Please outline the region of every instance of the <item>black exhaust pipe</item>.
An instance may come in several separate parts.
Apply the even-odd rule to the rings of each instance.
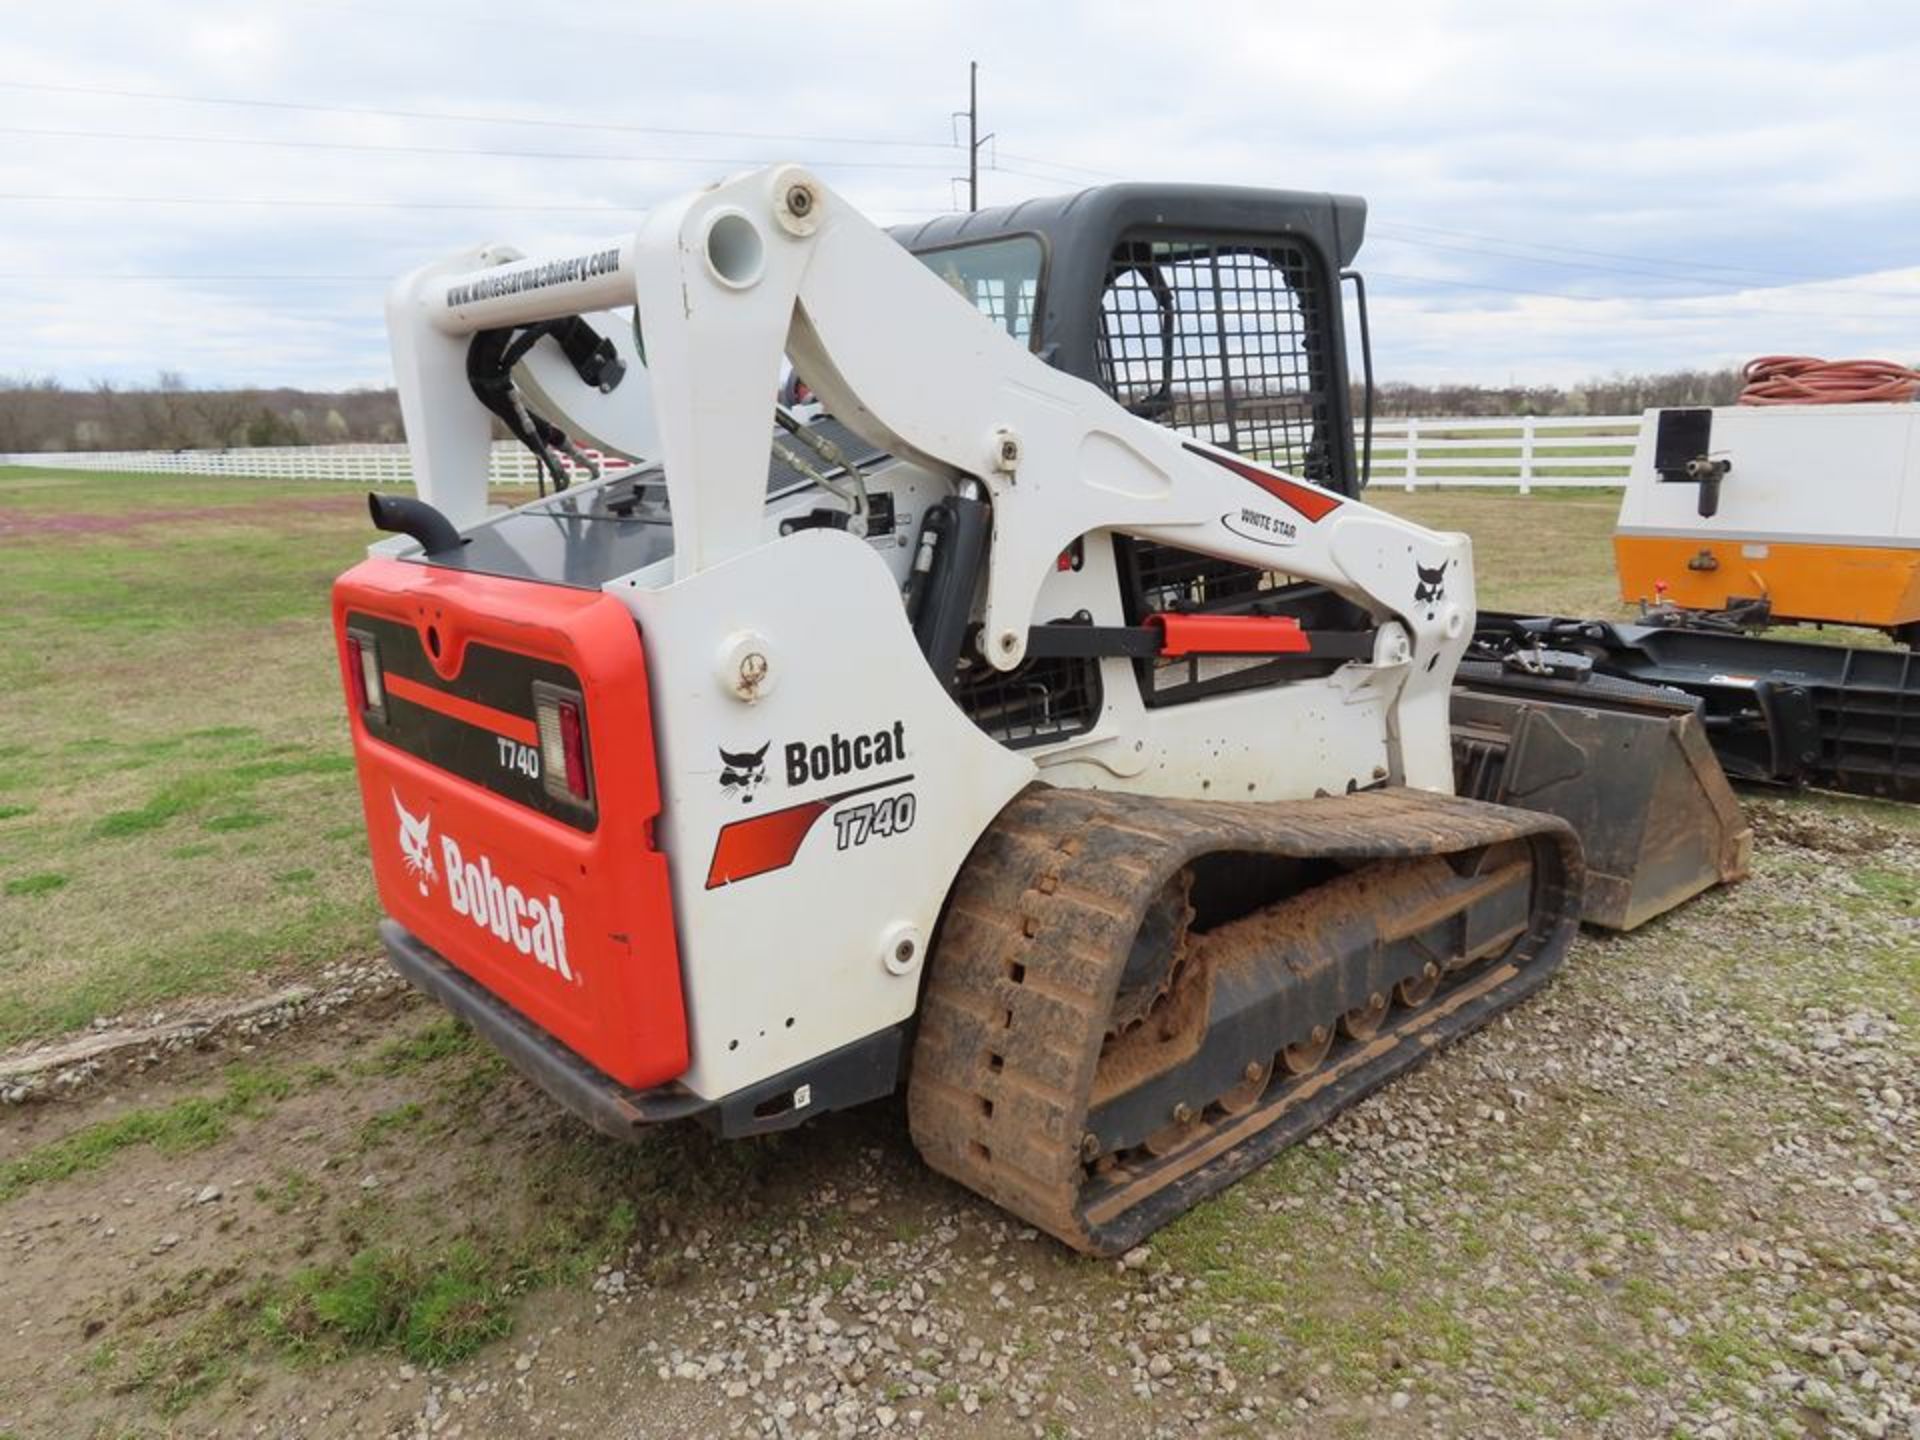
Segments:
[[[416,540],[428,557],[458,549],[464,542],[460,534],[447,518],[432,505],[414,498],[368,492],[368,506],[372,524],[383,532],[404,534]]]

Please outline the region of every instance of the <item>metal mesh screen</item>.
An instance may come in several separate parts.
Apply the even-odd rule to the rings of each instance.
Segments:
[[[1097,661],[1062,657],[1031,659],[1010,672],[1000,673],[981,663],[968,672],[956,694],[957,702],[982,731],[997,742],[1016,749],[1061,740],[1090,731],[1100,712],[1102,699]]]
[[[1113,250],[1103,284],[1095,359],[1103,386],[1135,414],[1321,484],[1338,485],[1340,473],[1329,392],[1328,316],[1320,270],[1298,244],[1190,235],[1125,239]],[[1287,577],[1152,542],[1125,540],[1133,604],[1143,614],[1158,610],[1238,613],[1266,609],[1286,593]],[[1174,703],[1279,679],[1282,668],[1261,660],[1189,657],[1141,664],[1142,687],[1149,704]]]
[[[1227,238],[1129,239],[1115,247],[1103,286],[1096,360],[1104,387],[1137,414],[1322,484],[1337,484],[1339,474],[1330,423],[1324,300],[1319,272],[1301,247],[1289,243],[1249,244]]]

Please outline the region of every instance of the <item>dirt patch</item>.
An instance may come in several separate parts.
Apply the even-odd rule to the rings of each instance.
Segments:
[[[1824,855],[1853,856],[1880,853],[1901,840],[1899,832],[1855,815],[1795,804],[1783,796],[1743,796],[1744,808],[1757,843],[1763,842]]]

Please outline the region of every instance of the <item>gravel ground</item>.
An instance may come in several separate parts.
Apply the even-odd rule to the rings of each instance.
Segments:
[[[20,1163],[115,1116],[199,1096],[235,1056],[292,1078],[282,1094],[236,1104],[223,1133],[197,1149],[132,1144],[90,1170],[33,1184],[0,1205],[10,1316],[0,1337],[0,1435],[1034,1435],[1865,1435],[1920,1440],[1920,1152],[1920,817],[1891,807],[1821,799],[1752,799],[1757,874],[1629,937],[1587,935],[1550,989],[1116,1263],[1083,1261],[923,1171],[894,1104],[831,1118],[770,1142],[722,1145],[694,1132],[623,1150],[586,1135],[472,1047],[426,1043],[447,1031],[426,1006],[386,997],[267,1034],[205,1038],[194,1062],[15,1108],[0,1130],[0,1164]],[[481,1256],[520,1256],[485,1272],[506,1333],[445,1364],[410,1357],[405,1342],[297,1331],[268,1290],[368,1247],[440,1257],[454,1240]],[[620,1207],[613,1240],[579,1219]],[[570,1258],[535,1277],[526,1256]]]

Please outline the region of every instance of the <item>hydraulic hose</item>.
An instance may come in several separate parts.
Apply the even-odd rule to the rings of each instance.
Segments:
[[[1896,403],[1914,400],[1920,393],[1920,371],[1890,361],[1861,359],[1834,361],[1805,356],[1765,356],[1749,361],[1742,371],[1745,384],[1738,403],[1745,405]]]

